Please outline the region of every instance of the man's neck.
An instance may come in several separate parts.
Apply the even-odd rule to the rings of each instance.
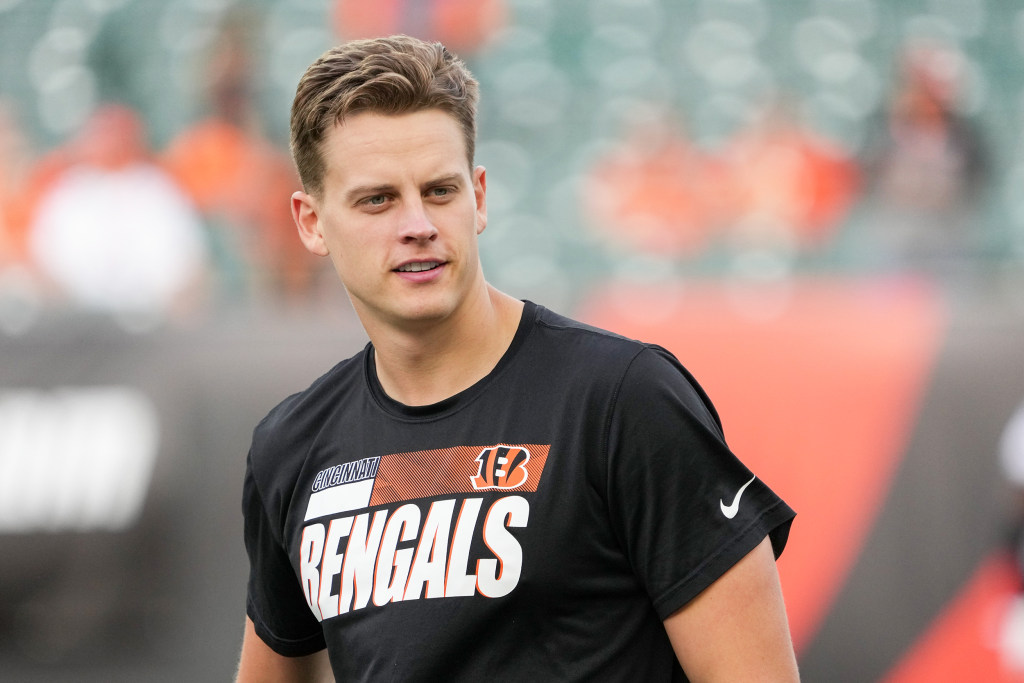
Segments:
[[[523,308],[523,303],[487,285],[485,293],[459,311],[450,319],[436,325],[405,332],[392,329],[383,334],[370,335],[374,345],[377,376],[383,389],[392,398],[407,405],[428,405],[446,399],[473,385],[492,370],[507,350],[518,328]]]

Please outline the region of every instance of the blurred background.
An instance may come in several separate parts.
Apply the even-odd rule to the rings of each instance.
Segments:
[[[405,33],[443,41],[466,60],[483,87],[477,161],[488,168],[489,227],[480,239],[485,271],[496,286],[582,320],[668,347],[695,373],[719,408],[731,447],[799,512],[779,569],[805,681],[1024,681],[1021,521],[1024,517],[1024,6],[1016,0],[355,0],[0,0],[0,681],[222,681],[231,679],[241,638],[247,568],[241,537],[240,482],[252,427],[281,398],[303,387],[367,341],[333,272],[301,248],[290,219],[287,198],[298,186],[287,150],[288,113],[298,77],[321,52],[344,38]]]

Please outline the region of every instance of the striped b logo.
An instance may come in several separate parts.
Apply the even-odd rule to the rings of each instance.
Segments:
[[[515,446],[503,446],[499,445],[487,448],[481,451],[476,460],[479,464],[478,473],[470,478],[474,489],[513,489],[519,487],[527,481],[528,475],[526,464],[530,458],[530,452],[524,448]]]

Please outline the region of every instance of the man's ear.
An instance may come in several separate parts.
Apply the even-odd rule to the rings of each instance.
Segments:
[[[486,186],[486,169],[482,166],[476,166],[473,172],[473,184],[476,207],[476,231],[478,235],[483,232],[487,225]]]
[[[317,256],[327,256],[329,251],[320,228],[319,211],[319,205],[316,198],[302,191],[296,191],[291,196],[291,208],[292,216],[298,230],[299,236],[306,249]]]

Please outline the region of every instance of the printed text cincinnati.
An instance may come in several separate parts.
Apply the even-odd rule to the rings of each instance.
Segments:
[[[356,461],[330,467],[318,473],[312,485],[312,491],[316,492],[334,486],[372,478],[376,476],[380,461],[380,457],[371,457]]]

